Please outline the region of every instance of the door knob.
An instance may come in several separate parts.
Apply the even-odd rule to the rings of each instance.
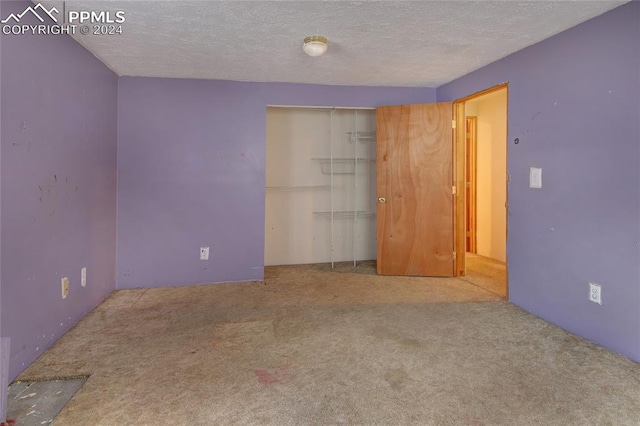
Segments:
[[[386,199],[383,197],[379,197],[378,200],[379,203],[382,204],[386,203]]]

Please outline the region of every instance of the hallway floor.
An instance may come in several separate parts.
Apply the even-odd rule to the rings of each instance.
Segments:
[[[496,294],[506,299],[508,294],[507,287],[507,271],[506,264],[497,260],[479,255],[474,253],[466,253],[466,273],[465,280],[486,290]]]
[[[311,424],[530,425],[573,425],[596,424],[636,425],[640,416],[640,365],[560,329],[521,310],[494,294],[459,278],[382,277],[365,273],[336,272],[323,265],[266,267],[264,282],[240,283],[116,291],[18,377],[23,381],[88,376],[87,380],[53,422],[57,425],[167,425],[258,424],[290,425]]]

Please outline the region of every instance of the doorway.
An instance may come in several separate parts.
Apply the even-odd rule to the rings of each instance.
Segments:
[[[460,252],[464,254],[461,271],[468,281],[504,297],[508,297],[507,266],[506,250],[507,232],[507,105],[508,88],[506,84],[459,100],[455,104],[456,120],[462,124],[456,134],[458,139],[456,143],[460,150],[457,155],[459,176],[464,184],[461,203],[457,218],[463,224],[458,229],[464,237],[457,241]]]

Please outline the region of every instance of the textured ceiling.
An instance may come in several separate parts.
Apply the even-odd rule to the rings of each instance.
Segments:
[[[119,75],[352,85],[419,86],[436,87],[503,57],[616,7],[627,1],[473,1],[407,1],[354,2],[286,1],[83,1],[67,0],[64,5],[66,11],[125,11],[126,20],[122,25],[122,35],[75,35],[76,39]],[[303,37],[317,34],[329,38],[329,51],[318,59],[306,56],[301,49]],[[63,8],[63,1],[45,1],[41,4]]]

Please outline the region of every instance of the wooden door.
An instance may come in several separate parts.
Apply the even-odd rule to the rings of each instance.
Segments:
[[[453,172],[452,103],[438,103],[434,104],[387,106],[377,108],[377,273],[385,275],[452,276],[454,271],[454,243],[453,222],[454,218],[452,186]]]

